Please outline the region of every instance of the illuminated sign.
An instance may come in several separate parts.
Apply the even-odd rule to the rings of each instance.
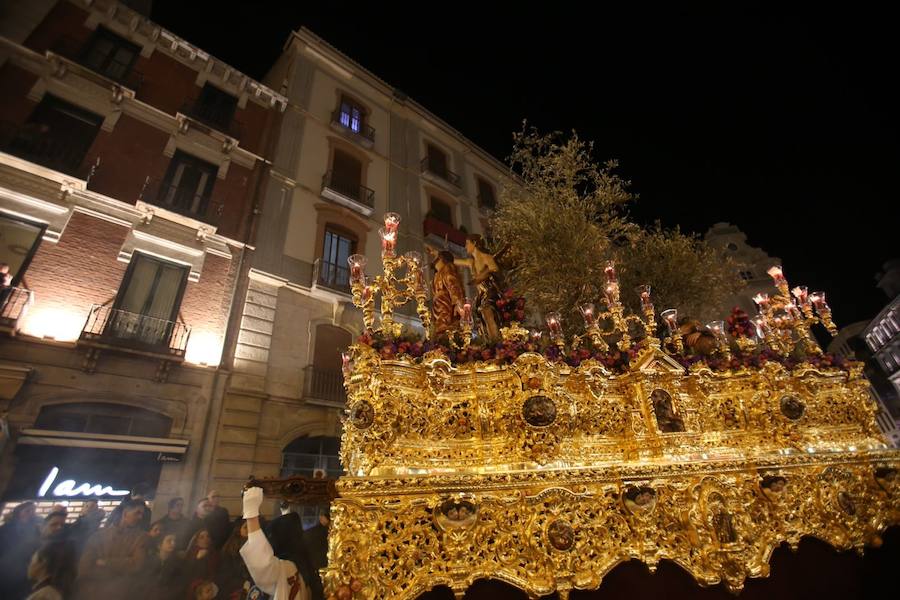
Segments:
[[[77,484],[75,480],[68,479],[60,482],[53,488],[52,496],[64,496],[68,497],[83,496],[124,496],[129,494],[129,490],[115,490],[111,487],[98,484],[85,483]],[[53,466],[40,488],[38,493],[38,497],[45,497],[47,493],[53,485],[59,473],[59,469]]]

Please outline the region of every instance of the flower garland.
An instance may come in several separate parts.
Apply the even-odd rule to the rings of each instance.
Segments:
[[[642,348],[637,344],[624,351],[614,349],[604,352],[584,348],[573,350],[561,351],[558,346],[545,341],[541,343],[505,341],[490,345],[472,345],[465,349],[455,350],[443,345],[409,336],[390,339],[378,334],[367,332],[358,337],[357,343],[371,347],[384,360],[404,359],[418,361],[424,354],[436,350],[445,355],[451,363],[459,365],[480,362],[510,365],[523,353],[537,353],[554,363],[563,362],[569,366],[576,367],[588,360],[595,360],[613,372],[625,373]],[[696,355],[673,357],[688,370],[699,363],[704,364],[714,371],[735,371],[749,368],[758,369],[769,363],[779,364],[789,370],[805,365],[821,369],[850,369],[850,362],[841,356],[825,354],[800,358],[782,356],[766,348],[748,353],[735,352],[729,359]]]

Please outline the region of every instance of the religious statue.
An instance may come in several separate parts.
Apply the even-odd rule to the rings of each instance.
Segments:
[[[717,350],[718,344],[715,335],[704,329],[698,320],[684,319],[680,324],[679,329],[684,341],[685,346],[691,353],[702,356],[710,356]]]
[[[435,272],[432,284],[432,306],[434,333],[436,338],[456,328],[459,322],[465,301],[465,296],[462,283],[451,252],[445,250],[438,252],[434,260],[433,265]]]
[[[672,403],[672,398],[665,390],[657,389],[652,392],[651,397],[651,401],[659,428],[661,432],[666,433],[681,432],[685,431],[684,425],[682,419],[676,415]]]
[[[502,277],[494,255],[488,252],[480,235],[474,234],[467,236],[465,244],[466,251],[470,258],[454,259],[455,264],[469,268],[472,274],[474,283],[478,289],[474,305],[475,313],[478,317],[480,334],[487,340],[495,340],[500,337],[499,320],[495,304],[496,300],[502,296]]]

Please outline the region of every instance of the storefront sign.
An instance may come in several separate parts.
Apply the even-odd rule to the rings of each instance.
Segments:
[[[129,490],[115,490],[111,486],[99,484],[85,483],[77,484],[75,480],[69,479],[60,482],[53,489],[52,496],[64,496],[68,497],[83,496],[88,497],[93,496],[124,496],[129,494]],[[45,497],[55,482],[59,473],[58,467],[53,466],[40,488],[38,493],[38,497]]]

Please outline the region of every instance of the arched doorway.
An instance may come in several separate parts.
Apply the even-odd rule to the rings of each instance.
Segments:
[[[342,471],[339,455],[340,439],[332,436],[303,436],[295,439],[283,449],[281,477],[299,476],[310,478],[322,478],[335,479],[340,476]],[[305,529],[314,526],[318,521],[319,514],[327,514],[328,506],[326,502],[312,505],[299,505],[292,508],[300,515]]]

